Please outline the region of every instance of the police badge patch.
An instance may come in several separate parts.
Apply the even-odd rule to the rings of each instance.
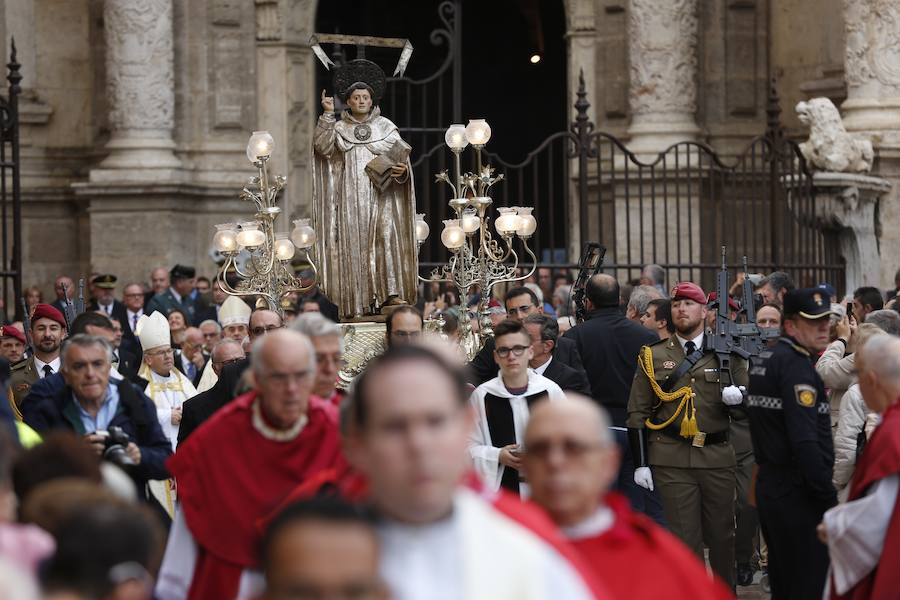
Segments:
[[[799,384],[794,386],[796,400],[801,406],[809,408],[815,406],[817,393],[815,387],[805,384]]]

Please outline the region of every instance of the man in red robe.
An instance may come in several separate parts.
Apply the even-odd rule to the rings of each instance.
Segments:
[[[156,592],[157,599],[250,598],[261,589],[262,580],[257,565],[258,521],[271,513],[298,484],[326,469],[340,469],[343,462],[336,408],[324,402],[308,402],[316,373],[315,351],[307,337],[294,331],[276,331],[255,341],[250,366],[255,390],[234,400],[196,430],[166,464],[176,480],[179,504],[170,534]]]
[[[900,591],[900,512],[898,508],[898,485],[900,481],[900,339],[886,334],[871,337],[856,354],[855,362],[859,375],[859,385],[865,402],[870,409],[882,415],[882,421],[868,441],[855,469],[847,502],[827,511],[819,528],[820,539],[828,544],[831,561],[830,593],[832,599],[851,600],[897,598]]]
[[[531,486],[532,500],[544,509],[585,560],[597,578],[616,598],[688,600],[719,600],[733,597],[725,585],[708,574],[706,568],[681,542],[647,518],[631,510],[625,498],[606,491],[617,476],[619,465],[618,450],[610,431],[608,419],[597,404],[581,396],[568,393],[566,402],[541,402],[533,407],[525,435],[524,472]]]

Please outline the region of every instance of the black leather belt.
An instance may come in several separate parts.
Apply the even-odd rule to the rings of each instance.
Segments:
[[[681,441],[691,444],[696,447],[701,447],[723,443],[729,441],[729,430],[727,430],[711,433],[701,433],[691,438],[683,437],[680,433],[680,424],[673,424],[659,431],[669,437]]]

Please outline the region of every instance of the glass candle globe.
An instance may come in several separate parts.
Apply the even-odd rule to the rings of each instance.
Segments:
[[[441,234],[441,242],[450,250],[458,250],[465,242],[465,234],[460,225],[460,221],[456,219],[443,220],[444,225],[444,229]]]
[[[465,210],[464,210],[462,218],[462,228],[466,234],[474,234],[480,227],[480,220],[474,208],[470,208]]]
[[[250,250],[254,249],[264,244],[266,239],[265,232],[260,229],[259,221],[241,222],[241,230],[236,236],[236,240],[239,245]]]
[[[447,130],[445,134],[445,141],[448,147],[452,150],[463,150],[469,143],[466,137],[466,127],[461,124],[452,124]]]
[[[516,231],[517,235],[523,238],[528,238],[535,232],[537,224],[535,217],[532,215],[533,207],[517,207],[517,212],[519,219],[519,225]]]
[[[274,140],[268,131],[254,131],[249,140],[246,151],[247,157],[251,163],[256,163],[263,156],[271,156],[274,146]]]
[[[497,232],[504,237],[513,235],[519,226],[519,219],[515,208],[503,207],[505,208],[497,208],[500,215],[495,222],[495,227]]]
[[[415,233],[417,242],[422,243],[427,239],[430,232],[430,228],[424,219],[426,214],[416,214],[415,229]]]
[[[491,136],[491,129],[485,119],[471,119],[465,129],[465,133],[468,143],[474,146],[482,146],[488,143]]]
[[[281,233],[276,235],[274,247],[275,255],[276,259],[282,261],[288,261],[293,258],[295,251],[295,246],[288,237],[287,233]]]
[[[215,226],[217,230],[213,238],[213,246],[218,252],[225,253],[230,253],[238,251],[237,234],[237,225],[234,223],[226,223],[224,224],[219,224]]]
[[[310,225],[310,218],[304,218],[293,220],[294,228],[291,233],[290,239],[297,248],[306,249],[314,245],[316,241],[316,234],[314,230]]]

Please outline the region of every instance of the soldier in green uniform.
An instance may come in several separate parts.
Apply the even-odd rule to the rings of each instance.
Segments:
[[[166,316],[174,309],[183,310],[191,322],[185,325],[195,324],[198,311],[197,302],[190,297],[194,287],[196,271],[193,267],[176,264],[169,273],[171,284],[169,288],[157,294],[149,301],[144,309],[144,314],[151,315],[155,310]]]
[[[648,489],[657,489],[661,497],[667,522],[673,532],[703,560],[705,545],[709,547],[710,563],[716,574],[734,588],[735,480],[735,454],[728,437],[732,410],[742,410],[743,394],[739,386],[747,386],[747,362],[732,356],[730,381],[721,375],[716,354],[704,345],[707,296],[699,286],[690,282],[678,284],[672,291],[672,316],[676,331],[673,336],[641,349],[628,403],[627,427],[635,462],[635,483]]]
[[[59,371],[60,365],[59,353],[61,344],[66,335],[66,323],[63,314],[51,305],[42,303],[36,305],[30,321],[32,343],[34,347],[32,356],[12,367],[8,390],[8,399],[16,418],[21,421],[21,404],[33,384],[38,380]]]

